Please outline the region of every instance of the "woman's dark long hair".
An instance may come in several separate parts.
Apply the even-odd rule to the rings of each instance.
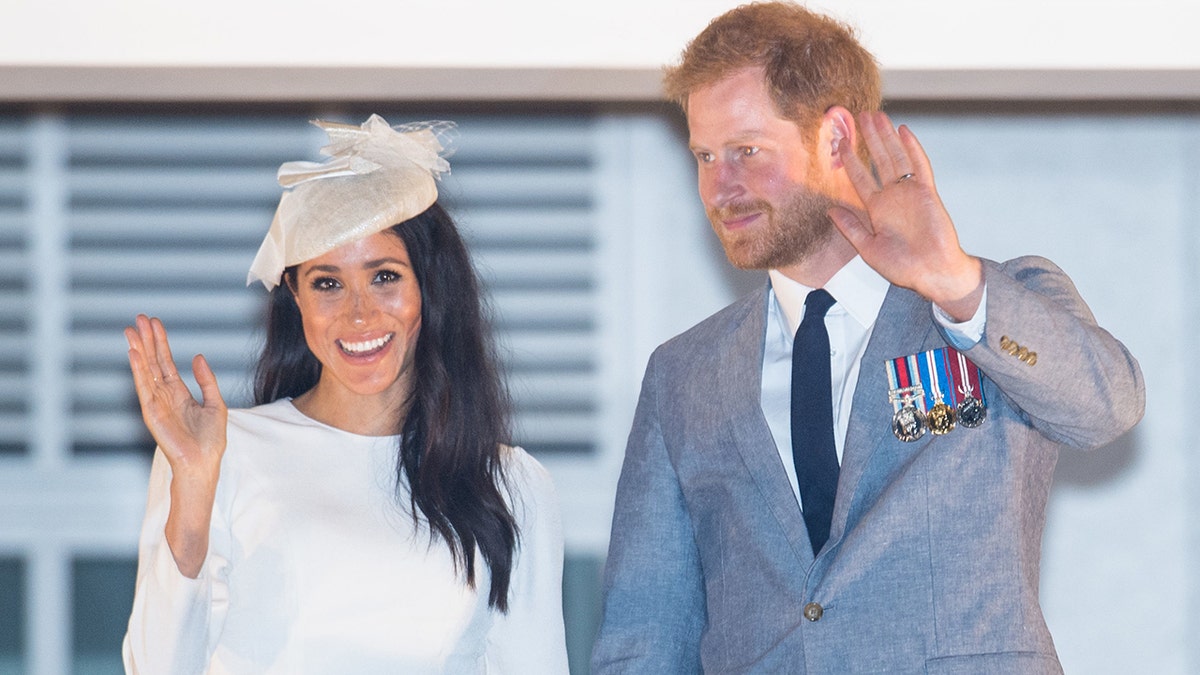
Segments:
[[[421,292],[421,326],[414,359],[414,389],[400,435],[397,477],[409,483],[414,522],[423,514],[432,532],[450,546],[456,565],[464,565],[469,586],[475,587],[475,549],[479,550],[491,573],[489,605],[505,613],[518,530],[503,494],[505,480],[499,446],[510,443],[508,395],[499,375],[493,344],[489,337],[478,280],[465,246],[452,219],[437,202],[424,212],[390,229],[404,242]],[[322,367],[305,343],[300,313],[288,283],[296,273],[292,267],[271,294],[265,346],[256,368],[255,401],[260,404],[303,394],[317,384]]]

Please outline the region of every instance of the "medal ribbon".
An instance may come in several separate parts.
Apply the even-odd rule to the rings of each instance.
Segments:
[[[890,388],[889,396],[895,411],[899,411],[906,403],[925,411],[925,392],[922,385],[918,362],[916,355],[901,357],[887,361],[887,369]]]
[[[924,387],[924,409],[927,411],[931,410],[936,404],[942,402],[942,397],[939,387],[932,357],[933,350],[916,355],[920,374],[923,383],[927,383],[929,385]]]
[[[946,358],[952,378],[956,401],[960,401],[969,397],[978,399],[982,403],[986,404],[978,367],[961,353],[952,347],[946,347]]]
[[[900,379],[900,368],[898,363],[899,359],[894,359],[886,362],[886,367],[889,385],[889,399],[893,405],[894,411],[898,411],[901,407],[902,403]]]
[[[923,412],[927,412],[930,406],[926,404],[929,393],[929,388],[924,385],[929,381],[928,371],[922,369],[922,361],[917,354],[909,355],[906,359],[910,375],[913,380],[912,386],[914,395],[913,400],[917,403],[917,407]]]
[[[947,393],[953,400],[953,393],[950,386],[950,377],[946,367],[945,348],[926,351],[922,354],[926,372],[928,373],[929,393],[926,398],[930,410],[934,405],[946,403]],[[949,404],[954,406],[954,401],[950,400]]]

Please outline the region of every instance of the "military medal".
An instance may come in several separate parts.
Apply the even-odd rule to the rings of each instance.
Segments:
[[[957,415],[959,424],[968,428],[976,428],[982,425],[986,418],[987,412],[980,373],[976,365],[955,349],[947,346],[946,354],[953,385],[953,391],[957,398]]]
[[[963,426],[969,428],[978,428],[984,421],[987,414],[987,409],[979,399],[971,397],[967,397],[958,405],[958,416]]]
[[[958,426],[975,429],[983,424],[988,414],[982,384],[982,376],[977,366],[953,347],[945,347],[887,361],[889,400],[893,407],[892,432],[900,441],[909,442],[919,440],[928,431],[937,436],[948,434]]]
[[[925,414],[913,405],[910,399],[906,399],[903,404],[894,414],[892,422],[892,429],[895,436],[903,442],[911,442],[920,439],[925,433],[928,426]]]
[[[887,363],[887,368],[890,388],[889,397],[894,409],[892,424],[893,434],[904,443],[919,440],[926,432],[928,426],[924,410],[925,396],[924,389],[919,380],[919,370],[916,366],[916,356],[893,359]]]
[[[927,399],[928,411],[926,415],[930,431],[935,435],[944,435],[955,429],[956,419],[955,408],[945,402],[945,393],[950,382],[948,369],[946,369],[945,349],[938,349],[925,352],[918,357],[925,381],[929,383]]]

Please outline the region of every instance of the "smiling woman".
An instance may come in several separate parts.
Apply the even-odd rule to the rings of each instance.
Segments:
[[[341,428],[368,435],[395,433],[395,420],[401,418],[413,386],[413,358],[420,327],[421,295],[405,244],[393,230],[370,235],[285,271],[288,289],[295,297],[303,323],[306,344],[323,366],[319,384],[296,398],[294,405],[308,416]]]
[[[437,202],[436,173],[448,170],[433,126],[393,129],[375,115],[360,127],[320,123],[332,139],[326,163],[291,162],[280,168],[284,196],[250,273],[271,290],[266,345],[257,367],[255,408],[227,411],[211,370],[201,355],[192,364],[204,400],[196,402],[178,376],[162,322],[141,315],[126,333],[131,367],[145,422],[158,443],[140,546],[137,588],[123,654],[128,672],[488,672],[557,673],[567,671],[561,607],[562,536],[556,495],[544,469],[520,448],[510,447],[505,396],[483,320],[478,282],[454,222]]]

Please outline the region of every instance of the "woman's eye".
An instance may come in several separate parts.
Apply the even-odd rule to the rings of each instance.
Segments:
[[[337,280],[329,277],[320,277],[312,281],[312,289],[319,291],[327,291],[334,290],[340,287],[340,285]]]
[[[380,270],[376,275],[374,281],[377,283],[387,284],[396,282],[400,279],[400,275],[398,273],[388,270]]]

